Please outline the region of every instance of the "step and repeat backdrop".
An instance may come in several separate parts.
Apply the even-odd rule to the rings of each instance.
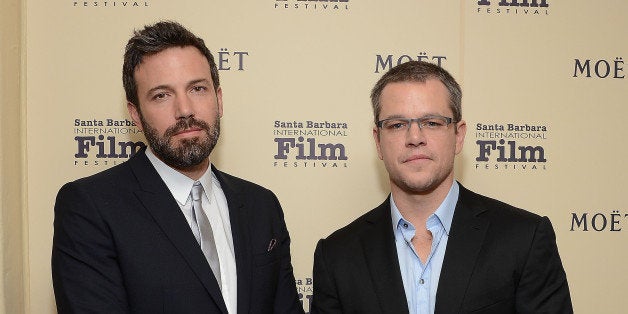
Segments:
[[[628,1],[553,0],[403,0],[385,1],[363,0],[159,0],[55,1],[31,0],[26,2],[27,121],[29,298],[30,313],[55,313],[50,268],[54,196],[62,184],[124,162],[144,138],[127,115],[121,75],[123,49],[133,30],[160,20],[177,20],[204,39],[218,61],[224,98],[221,139],[211,158],[217,168],[268,187],[277,194],[283,206],[292,241],[292,252],[297,288],[305,310],[309,311],[312,289],[312,260],[316,241],[381,203],[387,195],[388,178],[374,148],[369,93],[375,81],[392,66],[411,60],[423,60],[439,64],[451,72],[463,86],[463,116],[468,126],[464,150],[457,160],[456,177],[467,188],[549,217],[553,223],[577,313],[626,313],[625,297],[627,277],[628,203],[623,195],[628,179],[624,156],[628,153],[625,122],[628,111],[628,67],[624,64],[628,51],[626,38]]]

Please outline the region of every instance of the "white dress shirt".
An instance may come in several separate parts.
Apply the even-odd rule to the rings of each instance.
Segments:
[[[229,313],[237,313],[237,277],[235,256],[227,200],[217,178],[211,171],[211,166],[198,180],[204,188],[202,200],[202,206],[211,224],[217,251],[219,258],[222,295]],[[190,233],[196,224],[193,217],[191,190],[195,181],[167,165],[153,154],[152,149],[147,149],[145,153],[179,205],[190,227]]]

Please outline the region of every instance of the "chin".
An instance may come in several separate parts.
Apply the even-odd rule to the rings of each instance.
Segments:
[[[430,192],[434,190],[442,184],[443,180],[438,180],[435,178],[421,178],[423,179],[406,180],[402,180],[401,184],[398,184],[402,189],[410,193],[426,193]]]

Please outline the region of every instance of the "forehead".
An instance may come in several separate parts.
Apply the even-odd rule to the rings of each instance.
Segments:
[[[385,115],[401,115],[405,116],[410,115],[418,117],[423,115],[430,114],[451,115],[452,113],[449,105],[450,97],[449,93],[444,84],[437,79],[429,79],[424,82],[411,81],[397,82],[387,84],[382,91],[380,98],[381,110],[380,118],[385,118]]]
[[[187,79],[194,76],[194,79],[207,78],[211,76],[209,63],[204,55],[196,48],[192,46],[187,46],[183,47],[171,47],[154,54],[144,56],[142,62],[135,68],[134,75],[139,88],[142,85],[149,85],[143,87],[148,87],[153,84],[166,84],[170,81],[174,82],[178,80]]]

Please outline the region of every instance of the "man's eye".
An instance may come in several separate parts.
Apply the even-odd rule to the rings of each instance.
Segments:
[[[427,120],[423,122],[424,126],[426,126],[429,128],[435,128],[440,127],[444,125],[444,122],[440,120],[436,119],[430,119],[432,120]]]
[[[403,121],[391,121],[388,126],[389,129],[402,129],[406,127],[407,123]]]
[[[201,92],[207,90],[207,87],[203,86],[195,86],[191,89],[196,92]]]
[[[165,93],[157,93],[159,94],[155,94],[153,97],[154,100],[161,100],[165,98],[166,98],[167,94]]]

